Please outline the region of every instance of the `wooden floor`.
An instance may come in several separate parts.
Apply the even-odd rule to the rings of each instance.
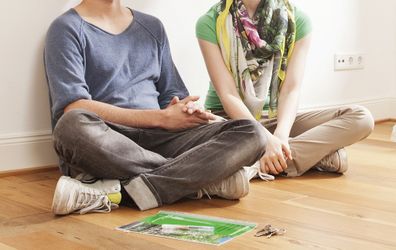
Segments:
[[[251,221],[264,225],[268,223],[287,229],[286,235],[270,238],[257,238],[253,236],[256,230],[246,234],[220,247],[213,247],[213,249],[396,249],[396,144],[389,141],[392,123],[388,122],[377,126],[374,133],[367,139],[348,148],[350,169],[345,175],[340,176],[314,172],[300,178],[291,179],[279,178],[273,182],[253,181],[250,194],[239,202],[216,199],[190,200],[180,202],[174,205],[143,212],[127,208],[121,208],[108,214],[75,215],[60,217],[53,216],[50,211],[52,197],[59,173],[55,171],[25,175],[4,177],[0,179],[0,249],[88,249],[92,248],[113,249],[211,249],[204,245],[117,231],[114,228],[153,214],[161,209],[179,211]]]

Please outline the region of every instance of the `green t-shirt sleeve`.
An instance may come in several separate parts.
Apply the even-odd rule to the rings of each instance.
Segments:
[[[199,18],[196,24],[196,37],[203,40],[216,44],[218,44],[216,31],[216,25],[217,13],[214,6],[205,14]]]
[[[312,26],[311,21],[308,15],[299,9],[297,8],[295,8],[296,34],[296,41],[297,41],[303,38],[307,35],[312,31]]]

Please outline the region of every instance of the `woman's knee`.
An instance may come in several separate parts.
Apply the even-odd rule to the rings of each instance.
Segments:
[[[366,108],[360,105],[354,105],[350,107],[351,111],[351,113],[355,119],[354,120],[354,125],[352,129],[359,133],[362,137],[363,138],[367,137],[373,130],[375,125],[373,116],[372,115],[370,111]]]

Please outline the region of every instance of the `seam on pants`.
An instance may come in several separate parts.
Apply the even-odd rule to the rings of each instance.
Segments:
[[[140,176],[152,193],[156,199],[158,203],[159,206],[162,206],[163,204],[161,199],[158,193],[153,185],[152,185],[144,174],[141,174]]]

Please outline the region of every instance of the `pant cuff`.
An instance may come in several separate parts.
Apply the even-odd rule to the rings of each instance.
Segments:
[[[283,172],[285,172],[287,177],[297,177],[301,175],[302,174],[298,174],[297,169],[296,170],[295,166],[290,166],[288,165],[287,169]]]
[[[158,207],[160,205],[157,200],[155,196],[148,186],[146,184],[144,180],[140,176],[132,180],[126,185],[123,186],[126,191],[134,201],[140,210],[146,210]]]
[[[287,177],[297,177],[301,175],[303,173],[299,173],[298,171],[295,163],[294,160],[287,160],[287,166],[289,166],[285,169],[284,173],[285,173]],[[294,159],[294,156],[293,157]]]

